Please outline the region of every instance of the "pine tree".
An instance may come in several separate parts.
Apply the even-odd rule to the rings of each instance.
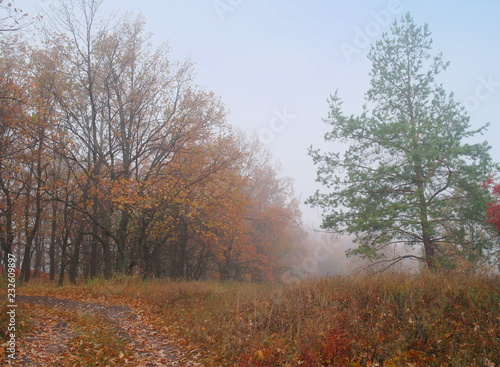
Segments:
[[[349,252],[391,265],[405,258],[413,258],[426,262],[430,269],[437,269],[443,264],[444,256],[440,245],[449,241],[449,229],[460,223],[473,223],[478,226],[484,223],[488,193],[481,185],[495,166],[491,161],[488,143],[471,144],[469,139],[484,132],[487,125],[475,130],[471,129],[469,117],[462,106],[435,81],[437,75],[446,70],[448,63],[444,62],[441,54],[431,56],[432,41],[427,25],[417,26],[408,13],[392,25],[390,34],[385,34],[372,47],[368,57],[372,63],[371,86],[366,95],[366,102],[360,115],[347,117],[342,111],[342,102],[336,93],[329,98],[330,112],[325,122],[331,126],[331,131],[325,134],[325,141],[348,144],[345,153],[325,153],[311,147],[309,153],[318,167],[317,180],[329,189],[328,193],[317,192],[306,202],[323,210],[323,228],[334,233],[354,235],[357,248]],[[387,259],[387,249],[404,245],[411,248],[423,246],[422,255],[415,251]]]

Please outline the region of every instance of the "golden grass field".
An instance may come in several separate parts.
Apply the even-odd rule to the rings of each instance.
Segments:
[[[35,281],[18,289],[20,295],[39,295],[107,304],[120,304],[134,307],[150,317],[162,332],[168,334],[204,366],[382,366],[387,367],[394,366],[500,366],[500,277],[471,275],[455,273],[426,273],[415,275],[387,273],[380,275],[335,276],[323,279],[312,279],[288,286],[280,285],[209,281],[203,282],[178,282],[163,280],[142,281],[135,278],[118,278],[111,280],[97,280],[74,286],[59,287],[47,281]],[[124,348],[118,333],[111,333],[108,326],[94,336],[102,344]],[[30,329],[30,320],[21,316],[22,332]],[[109,365],[93,357],[91,366]],[[87,335],[86,343],[93,344]]]

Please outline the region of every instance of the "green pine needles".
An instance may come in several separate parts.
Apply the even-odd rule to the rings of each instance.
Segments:
[[[407,258],[424,261],[430,269],[455,266],[464,259],[477,262],[487,254],[492,245],[489,229],[485,221],[486,204],[491,197],[481,185],[498,166],[491,161],[488,143],[472,144],[467,142],[473,137],[484,132],[487,125],[475,130],[471,129],[469,118],[463,106],[434,81],[437,75],[446,70],[448,64],[442,60],[442,55],[431,56],[432,41],[427,25],[417,26],[408,13],[392,25],[390,34],[385,34],[372,47],[368,57],[372,61],[371,83],[361,115],[348,117],[342,113],[342,101],[336,93],[330,97],[328,118],[324,121],[332,127],[325,137],[326,141],[347,144],[346,153],[324,152],[310,147],[309,153],[317,167],[317,180],[328,189],[328,193],[318,192],[306,201],[309,205],[323,209],[323,228],[334,233],[354,236],[354,242],[359,246],[348,253],[366,257],[389,266]],[[416,251],[399,251],[399,255],[393,256],[395,249],[411,248]]]

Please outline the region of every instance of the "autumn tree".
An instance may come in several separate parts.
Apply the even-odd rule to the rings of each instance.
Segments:
[[[19,88],[10,78],[7,72],[3,70],[0,80],[0,92],[2,97],[0,101],[0,195],[0,240],[2,252],[2,257],[6,265],[7,254],[13,253],[13,246],[15,242],[15,237],[16,219],[19,214],[19,207],[18,200],[22,191],[22,171],[17,162],[23,146],[22,140],[23,138],[24,114],[21,103],[22,96]]]
[[[495,166],[491,163],[488,143],[471,144],[469,139],[484,132],[486,127],[471,130],[470,119],[462,106],[436,82],[436,77],[449,66],[440,55],[431,56],[432,41],[427,25],[418,27],[408,13],[392,26],[390,34],[385,34],[372,47],[368,57],[372,63],[371,86],[366,95],[367,104],[359,116],[345,116],[342,111],[342,102],[336,92],[329,100],[330,112],[325,122],[332,128],[325,136],[325,141],[345,143],[348,147],[344,153],[336,152],[324,153],[312,147],[309,152],[318,168],[317,180],[330,190],[326,193],[318,192],[308,200],[309,204],[323,209],[323,228],[336,233],[353,236],[358,247],[350,252],[390,265],[406,258],[424,261],[430,269],[438,269],[445,259],[440,243],[452,240],[448,229],[458,224],[466,224],[471,232],[484,222],[484,212],[488,195],[481,185]],[[422,255],[414,252],[393,258],[383,258],[383,249],[422,246]]]
[[[206,199],[196,195],[211,183],[213,176],[222,177],[239,155],[238,148],[231,144],[231,133],[225,122],[225,110],[217,96],[193,86],[191,62],[171,62],[167,47],[153,48],[145,31],[143,19],[118,18],[104,23],[99,16],[100,1],[77,0],[70,2],[60,2],[53,16],[55,23],[45,41],[48,46],[43,59],[57,83],[52,83],[51,90],[60,112],[60,128],[76,146],[65,157],[78,181],[82,193],[80,202],[73,202],[70,206],[86,216],[92,227],[84,236],[92,242],[91,266],[97,263],[96,241],[100,242],[104,263],[104,276],[109,277],[113,271],[126,272],[133,264],[143,264],[146,274],[167,275],[177,277],[187,277],[193,251],[189,246],[200,231],[201,201]],[[161,258],[166,262],[171,262],[171,273],[165,274],[158,270],[164,267],[154,262]],[[72,258],[77,259],[79,252],[78,241],[74,240]],[[94,277],[97,271],[94,265],[90,275]]]
[[[139,268],[144,276],[196,279],[209,278],[269,280],[274,278],[286,255],[288,245],[298,238],[300,214],[290,181],[279,177],[267,154],[261,154],[261,148],[235,132],[226,122],[226,109],[218,97],[194,84],[192,62],[173,62],[167,46],[153,47],[142,17],[124,17],[102,18],[100,0],[61,0],[55,2],[40,31],[41,39],[35,46],[18,49],[24,53],[16,59],[14,47],[3,53],[0,110],[0,239],[4,255],[15,248],[22,261],[23,280],[48,270],[50,279],[54,280],[58,273],[60,286],[68,279],[75,284],[79,278],[109,277]]]
[[[25,95],[23,88],[24,83],[21,70],[24,64],[24,54],[23,50],[24,44],[20,43],[16,34],[18,19],[18,12],[14,10],[12,3],[0,2],[0,9],[1,13],[0,20],[0,157],[0,231],[1,259],[6,261],[7,255],[14,252],[16,218],[19,213],[19,205],[17,201],[21,194],[22,188],[21,180],[22,171],[16,162],[22,151],[25,126],[23,99]]]
[[[500,269],[500,184],[495,184],[492,178],[488,178],[485,182],[483,186],[491,192],[493,200],[487,204],[486,215],[488,223],[494,228],[493,232],[492,237],[493,246],[490,247],[489,252],[490,258],[492,262],[496,262],[498,269]]]
[[[484,185],[486,188],[491,189],[491,192],[495,200],[489,203],[487,207],[487,216],[488,222],[494,226],[499,233],[500,231],[500,184],[494,184],[492,179],[488,179]]]
[[[50,127],[49,112],[44,104],[43,96],[35,96],[34,109],[32,113],[26,121],[30,126],[28,131],[29,142],[26,142],[26,148],[22,157],[17,163],[24,163],[25,171],[23,199],[24,205],[23,215],[24,217],[24,251],[21,272],[22,279],[27,282],[30,280],[31,268],[31,257],[36,241],[40,239],[38,236],[43,220],[42,216],[46,203],[44,197],[46,194],[44,188],[47,178],[47,167],[50,161],[46,156],[46,151],[48,136]]]
[[[247,228],[246,235],[254,251],[245,251],[241,253],[241,263],[246,265],[247,271],[251,273],[253,279],[267,280],[279,277],[286,267],[290,266],[290,260],[294,252],[294,247],[303,240],[305,235],[301,227],[301,214],[298,201],[294,192],[293,182],[289,177],[279,177],[280,167],[272,159],[271,154],[255,141],[251,141],[247,148],[249,153],[240,173],[249,178],[245,189],[250,201],[245,217]]]
[[[77,235],[69,241],[72,245],[71,255],[76,263],[83,242],[90,242],[92,249],[91,255],[93,259],[92,264],[98,264],[98,258],[102,256],[104,265],[104,275],[109,278],[112,274],[112,261],[109,214],[105,207],[106,202],[99,197],[97,188],[104,164],[103,160],[106,140],[98,121],[97,82],[98,71],[100,66],[96,57],[97,44],[106,28],[106,24],[98,22],[97,11],[100,5],[99,1],[86,0],[71,2],[60,1],[55,3],[44,27],[40,33],[43,35],[44,49],[39,51],[37,57],[41,69],[48,76],[44,79],[51,82],[44,86],[57,104],[57,111],[60,117],[57,123],[59,130],[66,140],[74,141],[74,150],[60,150],[61,156],[66,162],[66,167],[73,170],[72,176],[79,179],[77,187],[82,191],[81,200],[62,205],[63,208],[71,208],[85,214],[86,220],[94,226],[83,235]],[[92,276],[96,276],[98,270],[94,265],[91,270]],[[53,200],[60,200],[57,196]]]
[[[237,137],[228,131],[190,144],[189,149],[178,153],[172,162],[163,168],[163,178],[146,187],[147,196],[130,195],[128,200],[133,200],[136,204],[132,213],[134,219],[132,227],[136,229],[129,240],[135,244],[132,251],[135,264],[142,268],[145,276],[166,276],[174,278],[193,279],[210,278],[268,280],[274,279],[290,244],[299,237],[299,214],[289,180],[279,178],[275,170],[266,159],[258,158],[261,149],[241,136]]]
[[[14,1],[10,1],[0,0],[0,34],[10,33],[13,34],[17,33],[24,28],[25,28],[31,23],[26,19],[29,15],[21,9],[16,6]],[[5,45],[7,41],[0,36],[0,43]]]
[[[187,143],[222,121],[217,102],[210,94],[196,90],[191,83],[191,67],[189,63],[170,63],[166,47],[154,50],[149,43],[149,36],[144,33],[144,22],[140,19],[129,21],[126,17],[104,22],[99,13],[101,2],[81,0],[69,2],[60,1],[54,11],[50,28],[45,41],[48,47],[45,52],[47,69],[51,70],[58,82],[52,85],[51,90],[58,104],[61,117],[59,126],[77,146],[65,156],[69,166],[75,169],[75,177],[83,173],[86,179],[80,181],[82,200],[73,204],[93,225],[85,237],[91,241],[90,277],[97,276],[98,254],[102,254],[105,277],[110,277],[114,271],[124,272],[130,259],[130,235],[135,230],[129,227],[134,204],[139,209],[131,192],[140,193],[149,183],[159,179],[160,172]],[[73,257],[77,257],[80,251],[75,246]]]

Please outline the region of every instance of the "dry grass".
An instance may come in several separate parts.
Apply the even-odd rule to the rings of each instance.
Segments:
[[[312,280],[290,287],[271,289],[258,286],[241,294],[233,293],[217,294],[209,291],[204,293],[186,293],[165,303],[165,319],[177,324],[181,333],[191,341],[212,351],[211,364],[229,366],[299,366],[485,366],[500,363],[500,282],[498,278],[476,277],[469,278],[463,275],[428,274],[410,277],[398,274],[388,274],[380,276],[336,277],[320,280]]]
[[[221,366],[393,366],[500,366],[500,278],[454,274],[424,274],[412,276],[400,274],[385,274],[377,276],[341,276],[317,280],[310,280],[291,286],[282,287],[259,284],[204,282],[194,283],[159,281],[144,282],[125,278],[112,281],[97,281],[76,287],[57,288],[45,285],[32,285],[23,289],[23,293],[33,293],[106,302],[134,303],[148,307],[161,317],[179,339],[206,352],[204,358],[206,365]]]

